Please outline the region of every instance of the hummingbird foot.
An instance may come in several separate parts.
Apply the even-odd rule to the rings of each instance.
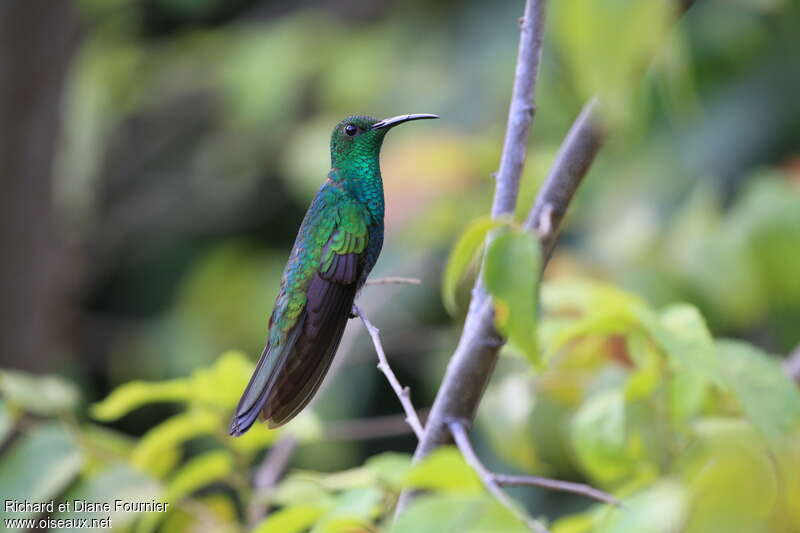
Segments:
[[[360,311],[357,305],[353,304],[349,315],[349,319],[359,318],[358,317],[360,316]]]

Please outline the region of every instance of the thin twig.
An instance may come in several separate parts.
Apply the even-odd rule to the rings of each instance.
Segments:
[[[418,439],[422,437],[424,431],[418,415],[412,404],[410,397],[410,391],[408,387],[403,387],[399,382],[389,364],[382,345],[379,334],[379,329],[372,324],[355,304],[353,308],[356,315],[360,318],[367,330],[372,340],[379,362],[377,366],[380,371],[384,374],[390,385],[400,401],[406,415],[406,421],[412,428]]]
[[[611,494],[605,492],[585,484],[565,481],[537,476],[523,476],[492,473],[493,477],[496,483],[505,486],[535,486],[557,491],[566,492],[581,495],[594,500],[616,506],[620,506],[621,502]]]
[[[467,434],[465,421],[458,419],[449,419],[447,424],[457,446],[467,462],[477,474],[486,488],[495,498],[500,503],[510,511],[533,531],[539,533],[547,533],[547,527],[531,517],[523,510],[504,492],[495,479],[495,475],[486,468],[480,460],[474,450]]]
[[[385,277],[381,277],[367,280],[365,284],[368,285],[375,285],[400,284],[421,285],[421,279],[412,277],[389,276]]]

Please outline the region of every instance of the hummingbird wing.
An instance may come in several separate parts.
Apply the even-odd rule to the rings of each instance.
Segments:
[[[368,214],[363,206],[335,186],[326,184],[314,200],[303,223],[285,272],[282,284],[270,322],[268,342],[236,410],[230,429],[231,435],[241,435],[252,425],[260,413],[270,427],[277,427],[289,421],[309,402],[320,385],[337,350],[367,263],[365,259],[369,239]]]

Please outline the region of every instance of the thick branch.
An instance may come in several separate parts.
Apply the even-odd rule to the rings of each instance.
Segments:
[[[353,305],[353,309],[356,315],[360,318],[367,330],[371,338],[379,360],[378,367],[385,376],[393,390],[397,396],[406,414],[406,421],[412,428],[418,439],[422,437],[424,430],[417,413],[410,399],[410,389],[401,385],[390,367],[381,342],[378,328],[373,325],[366,317],[357,306]]]
[[[546,533],[547,529],[540,523],[532,518],[513,501],[500,487],[495,479],[495,475],[484,466],[473,449],[466,431],[465,422],[462,420],[454,419],[447,422],[455,442],[467,462],[475,471],[488,491],[504,506],[508,509],[533,531],[539,533]]]
[[[515,212],[520,180],[526,157],[528,137],[535,112],[535,89],[541,54],[544,24],[544,0],[527,0],[523,17],[520,22],[520,37],[514,81],[503,148],[499,167],[496,177],[497,182],[492,209],[492,217],[497,218]]]
[[[414,458],[418,461],[450,438],[445,418],[472,419],[486,384],[493,371],[499,349],[504,342],[494,327],[492,306],[481,283],[480,274],[476,281],[469,310],[458,346],[450,361],[427,423],[427,429],[416,450]],[[529,133],[535,110],[534,98],[544,27],[544,0],[527,0],[520,28],[521,33],[508,121],[491,214],[495,218],[511,214],[515,210],[520,178],[524,164]],[[397,513],[401,512],[409,500],[409,493],[404,493],[398,502]]]
[[[536,232],[539,236],[544,257],[549,258],[555,246],[560,225],[573,196],[577,190],[602,145],[603,134],[598,125],[597,110],[597,101],[592,98],[584,107],[570,129],[559,150],[556,160],[540,190],[525,223],[526,228]]]
[[[472,296],[470,307],[458,345],[449,363],[426,424],[426,430],[415,452],[414,459],[418,461],[449,440],[450,436],[446,423],[448,419],[457,418],[472,420],[484,391],[491,377],[500,349],[504,342],[494,327],[494,315],[491,303],[482,287],[479,274]],[[555,164],[539,193],[525,226],[539,235],[546,264],[555,245],[560,225],[573,196],[586,174],[602,144],[604,134],[597,125],[596,104],[594,100],[586,105],[573,125],[561,147]],[[509,191],[517,192],[519,175],[510,176],[499,172],[492,214],[513,212],[516,200]],[[537,20],[534,26],[541,33],[543,22],[542,1],[528,0],[526,4],[525,21]],[[523,30],[518,59],[538,57],[539,51],[523,54],[522,49],[541,45],[541,35],[534,39],[527,38]],[[502,161],[507,159],[506,150],[525,152],[528,137],[518,138],[519,143],[510,143],[507,134]],[[410,493],[404,492],[397,503],[396,515],[400,514],[411,499]],[[681,12],[689,8],[694,0],[680,0],[678,4]],[[526,109],[515,107],[516,93],[512,99],[512,108],[526,114]],[[517,73],[526,72],[518,64]],[[515,82],[515,88],[524,84]],[[509,118],[509,131],[513,127]]]
[[[414,455],[415,461],[421,459],[451,437],[444,419],[453,417],[472,420],[486,384],[493,371],[499,349],[504,342],[494,327],[493,310],[479,276],[474,284],[472,301],[458,346],[450,361],[427,423],[427,430],[421,438]],[[534,97],[544,28],[544,0],[527,0],[520,26],[520,39],[506,133],[496,183],[492,212],[494,219],[515,212],[520,179],[525,160],[527,143],[535,109]],[[396,514],[400,514],[410,499],[410,493],[404,492],[398,501]]]

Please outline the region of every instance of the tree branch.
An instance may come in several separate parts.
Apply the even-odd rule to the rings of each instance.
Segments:
[[[450,361],[430,414],[425,431],[415,452],[414,458],[417,462],[451,437],[444,419],[454,417],[472,420],[486,384],[493,371],[499,349],[504,343],[494,326],[493,309],[479,274],[476,280],[468,313],[458,346]],[[492,210],[493,218],[503,217],[515,211],[520,179],[525,159],[530,128],[535,112],[535,88],[541,51],[544,25],[544,0],[527,0],[520,26],[520,39],[507,127],[497,178]],[[410,493],[404,492],[398,501],[396,515],[402,512],[410,498]]]
[[[560,226],[573,196],[583,180],[602,145],[604,136],[598,124],[596,99],[592,99],[584,107],[570,129],[560,148],[552,168],[541,188],[523,227],[537,233],[539,237],[545,262],[549,259],[555,246]]]
[[[492,208],[492,217],[497,218],[514,213],[516,205],[520,180],[526,157],[530,129],[535,113],[535,90],[540,60],[544,26],[544,0],[526,0],[523,17],[520,21],[520,37],[513,89],[509,108],[507,125],[500,163],[496,178],[497,183]]]
[[[446,420],[454,418],[472,420],[484,391],[492,375],[503,340],[494,327],[494,314],[492,304],[481,284],[482,277],[479,273],[472,295],[470,306],[458,345],[449,363],[426,424],[426,430],[415,452],[414,460],[418,461],[451,439]],[[583,109],[571,128],[560,149],[555,163],[540,191],[525,224],[526,228],[537,232],[542,247],[545,267],[555,245],[561,223],[571,200],[602,145],[604,133],[598,126],[596,103],[593,99]],[[544,15],[543,0],[527,0],[522,28],[514,88],[509,115],[509,120],[492,211],[493,217],[514,212],[524,155],[527,143],[527,133],[533,114],[533,91],[540,52]],[[404,492],[398,501],[395,517],[399,515],[411,500],[411,492]],[[681,14],[693,4],[693,0],[677,0]],[[526,122],[524,135],[518,135],[517,126]],[[503,161],[519,161],[519,166],[503,166]],[[519,80],[519,76],[533,76],[533,80]],[[524,86],[531,91],[526,94],[518,93]],[[529,69],[520,64],[527,61],[533,66]]]
[[[495,475],[484,466],[473,449],[467,433],[465,421],[460,419],[451,419],[446,422],[457,446],[467,462],[475,471],[488,491],[505,507],[524,523],[533,531],[539,533],[547,533],[545,526],[531,517],[523,510],[501,489],[496,480]]]
[[[371,338],[379,360],[377,367],[384,374],[390,385],[400,401],[406,415],[406,421],[412,428],[418,439],[421,438],[424,432],[423,427],[410,399],[410,389],[401,385],[390,367],[379,336],[379,329],[372,324],[355,304],[353,308],[354,313],[360,318],[367,330]]]

